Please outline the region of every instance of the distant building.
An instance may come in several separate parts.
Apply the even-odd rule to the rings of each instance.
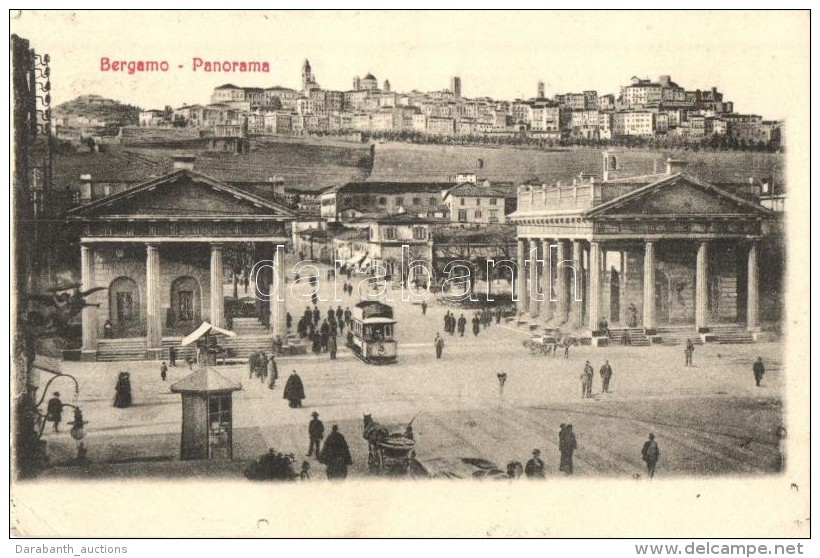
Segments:
[[[546,97],[545,92],[545,83],[542,81],[538,81],[537,86],[537,93],[536,98],[539,99],[543,99]]]
[[[480,224],[501,224],[506,223],[505,208],[505,199],[508,194],[508,190],[494,186],[487,180],[476,181],[474,174],[471,180],[466,180],[447,190],[443,197],[443,201],[450,213],[450,222],[463,225]]]
[[[450,90],[455,98],[460,98],[462,94],[462,89],[461,78],[458,76],[453,76],[451,79],[451,83]]]
[[[329,222],[344,222],[344,212],[352,207],[360,214],[374,213],[379,214],[393,214],[401,210],[414,215],[431,216],[443,215],[444,209],[441,194],[453,186],[453,182],[354,182],[332,187],[322,192],[320,196],[320,215]]]

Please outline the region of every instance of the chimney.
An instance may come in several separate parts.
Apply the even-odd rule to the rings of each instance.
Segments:
[[[79,178],[80,179],[79,194],[79,199],[81,202],[86,201],[91,201],[92,197],[92,178],[91,174],[81,174]]]
[[[193,170],[196,157],[195,155],[176,155],[172,157],[173,165],[173,170],[178,170],[182,169],[189,170]]]
[[[666,171],[667,175],[670,175],[682,172],[687,164],[686,160],[678,159],[668,158],[666,162],[667,163],[667,167]]]

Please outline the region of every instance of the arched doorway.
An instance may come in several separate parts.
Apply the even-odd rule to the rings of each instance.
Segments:
[[[172,282],[170,290],[170,306],[167,318],[167,326],[176,333],[186,333],[199,325],[202,321],[201,314],[202,303],[199,283],[191,276],[181,276]]]
[[[122,276],[113,280],[109,287],[109,319],[112,325],[112,332],[114,337],[138,337],[144,335],[144,329],[141,318],[139,289],[136,281],[126,276]]]

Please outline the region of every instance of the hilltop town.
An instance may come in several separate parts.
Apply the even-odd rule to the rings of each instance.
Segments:
[[[759,115],[734,112],[734,103],[715,87],[690,90],[664,74],[655,80],[633,76],[617,93],[600,94],[593,90],[548,95],[543,81],[537,82],[536,95],[530,99],[498,100],[485,97],[470,98],[463,95],[461,77],[453,76],[447,89],[428,92],[397,92],[387,78],[380,82],[372,73],[352,78],[352,89],[341,91],[322,88],[308,60],[303,61],[300,87],[241,87],[228,82],[213,89],[208,103],[141,110],[137,125],[151,128],[191,128],[216,136],[308,136],[361,134],[368,137],[430,142],[466,141],[478,143],[536,143],[540,145],[597,144],[682,146],[693,145],[715,148],[776,150],[781,148],[783,123]],[[57,108],[54,123],[56,137],[69,138],[97,124]]]

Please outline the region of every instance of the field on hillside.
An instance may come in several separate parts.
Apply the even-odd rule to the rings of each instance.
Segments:
[[[546,183],[570,180],[582,172],[601,175],[602,157],[600,149],[572,149],[548,151],[507,147],[478,147],[423,145],[393,142],[376,144],[374,166],[370,180],[395,180],[400,181],[441,180],[461,172],[475,172],[492,180],[522,182],[532,177]],[[717,152],[627,149],[618,149],[622,156],[624,173],[641,174],[653,172],[656,161],[658,171],[663,172],[667,157],[686,159],[689,163],[686,172],[714,183],[745,183],[750,176],[761,177],[774,176],[776,181],[782,180],[786,158],[781,154],[742,152]]]

